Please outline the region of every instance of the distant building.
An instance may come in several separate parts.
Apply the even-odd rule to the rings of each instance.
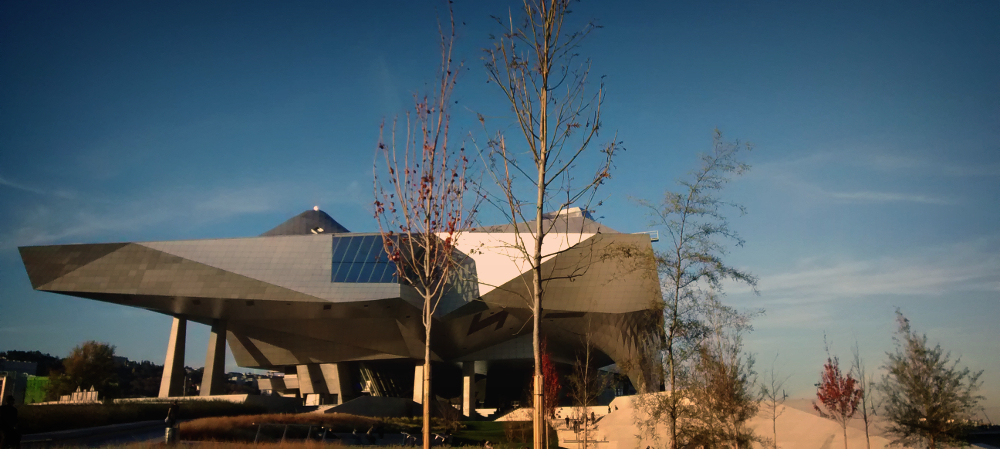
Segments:
[[[0,372],[0,399],[5,399],[9,396],[13,396],[16,404],[24,404],[25,391],[27,384],[28,375],[22,372],[8,371]]]
[[[200,395],[223,394],[226,341],[240,366],[282,372],[285,376],[259,379],[261,391],[303,398],[308,404],[338,403],[363,394],[421,399],[424,340],[420,298],[412,287],[400,282],[395,265],[387,260],[380,233],[351,233],[323,211],[309,210],[256,237],[247,238],[20,247],[20,254],[34,289],[157,311],[174,317],[159,396],[181,396],[187,320],[212,326]],[[588,334],[598,367],[618,362],[625,382],[654,389],[660,382],[640,350],[650,306],[661,299],[650,235],[620,233],[595,221],[588,211],[572,208],[545,215],[547,234],[542,271],[547,275],[542,333],[554,362],[566,372],[573,366]],[[527,302],[532,276],[525,254],[513,247],[518,240],[531,248],[530,224],[501,225],[464,232],[456,243],[456,257],[464,261],[433,315],[433,393],[448,399],[459,398],[467,415],[478,402],[495,408],[524,398],[533,362],[531,310]]]
[[[27,375],[37,375],[38,362],[13,361],[4,359],[0,359],[0,372],[12,372],[23,373]]]

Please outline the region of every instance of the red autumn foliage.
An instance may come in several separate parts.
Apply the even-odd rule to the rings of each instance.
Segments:
[[[561,387],[558,374],[555,365],[551,360],[550,354],[547,350],[547,340],[543,340],[540,347],[541,352],[542,370],[544,383],[543,387],[544,395],[544,404],[543,409],[546,416],[553,418],[555,413],[555,409],[558,405],[558,394]]]
[[[824,366],[817,392],[817,397],[822,406],[814,402],[813,407],[822,417],[832,419],[838,422],[844,430],[845,449],[847,447],[846,427],[848,421],[856,412],[864,393],[857,385],[857,381],[848,374],[842,374],[839,367],[839,360],[835,358],[829,358]]]

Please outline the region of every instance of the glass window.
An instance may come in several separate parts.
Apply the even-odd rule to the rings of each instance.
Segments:
[[[333,263],[332,273],[333,271],[332,280],[334,282],[346,282],[347,274],[349,270],[350,264],[348,263]]]
[[[334,237],[332,244],[332,261],[339,261],[343,259],[343,254],[346,250],[347,244],[350,238],[342,238]]]
[[[378,254],[382,250],[379,240],[379,236],[364,236],[357,256],[354,261],[365,262],[374,261]]]
[[[391,272],[388,281],[386,275],[387,268],[390,264],[383,262],[379,262],[374,265],[371,281],[368,282],[377,283],[386,283],[391,282]]]
[[[351,237],[344,237],[340,238],[336,237],[333,240],[333,245],[334,247],[332,255],[332,261],[337,262],[344,261],[344,256],[347,250],[349,243],[352,239]]]
[[[375,273],[384,269],[378,263],[366,262],[358,278],[358,282],[364,283],[377,282],[380,276],[381,272],[377,274]]]
[[[349,263],[350,269],[346,277],[346,282],[349,282],[353,283],[358,282],[357,280],[359,273],[363,267],[363,263],[354,262],[356,263]]]
[[[333,237],[331,277],[332,282],[388,283],[398,282],[395,273],[395,264],[389,261],[384,249],[383,239],[381,235],[338,237]]]

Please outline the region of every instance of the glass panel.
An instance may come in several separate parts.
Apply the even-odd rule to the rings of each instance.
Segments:
[[[368,261],[375,262],[384,262],[388,261],[388,256],[386,253],[384,245],[384,241],[381,236],[376,236],[376,240],[372,255]]]
[[[345,263],[345,265],[349,265],[350,270],[346,276],[345,282],[350,282],[352,283],[357,282],[358,276],[363,266],[363,263]]]
[[[371,276],[368,282],[371,283],[380,283],[382,274],[384,271],[384,267],[383,263],[371,263]]]
[[[388,270],[390,264],[383,262],[376,264],[371,281],[369,282],[376,283],[387,283],[386,278],[388,277],[391,281],[391,274],[392,272]]]
[[[331,281],[338,283],[398,283],[395,264],[389,261],[384,249],[382,235],[371,235],[367,236],[333,237],[331,276]],[[392,240],[396,240],[394,235]]]
[[[336,237],[333,240],[333,246],[332,261],[336,262],[343,261],[343,256],[347,249],[349,243],[351,239],[350,237],[344,237],[340,238]]]
[[[386,271],[383,275],[383,279],[388,283],[397,283],[399,282],[397,273],[396,273],[398,269],[396,265],[392,263],[387,265]]]
[[[347,247],[342,256],[341,259],[334,261],[345,262],[351,262],[355,261],[358,249],[361,243],[361,237],[351,237]]]
[[[366,262],[373,261],[378,251],[381,251],[381,245],[378,245],[380,236],[364,236],[362,239],[362,243],[355,261],[362,262]]]
[[[347,273],[349,269],[350,263],[342,263],[334,262],[332,269],[332,282],[345,282]]]
[[[366,283],[371,275],[371,269],[370,264],[358,262],[354,264],[359,267],[357,273],[352,272],[353,276],[353,282],[360,283]]]

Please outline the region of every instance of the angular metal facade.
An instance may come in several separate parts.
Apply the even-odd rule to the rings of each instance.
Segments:
[[[417,361],[423,358],[423,327],[420,320],[420,300],[413,289],[398,282],[393,265],[386,260],[378,233],[350,233],[322,211],[307,211],[259,237],[176,241],[64,245],[20,247],[20,253],[34,289],[146,309],[210,325],[224,319],[230,348],[240,366],[283,370],[286,366],[367,361]],[[640,379],[657,384],[649,373],[640,373],[638,342],[660,293],[648,235],[621,234],[600,225],[581,212],[549,218],[556,221],[567,219],[546,240],[545,252],[555,254],[544,261],[543,270],[547,277],[542,332],[556,361],[571,363],[588,336],[602,363],[618,362],[638,387]],[[469,258],[462,271],[465,277],[451,286],[436,314],[432,340],[434,359],[442,362],[531,360],[531,311],[527,300],[532,278],[524,256],[512,245],[525,237],[509,226],[463,234],[457,245]]]

